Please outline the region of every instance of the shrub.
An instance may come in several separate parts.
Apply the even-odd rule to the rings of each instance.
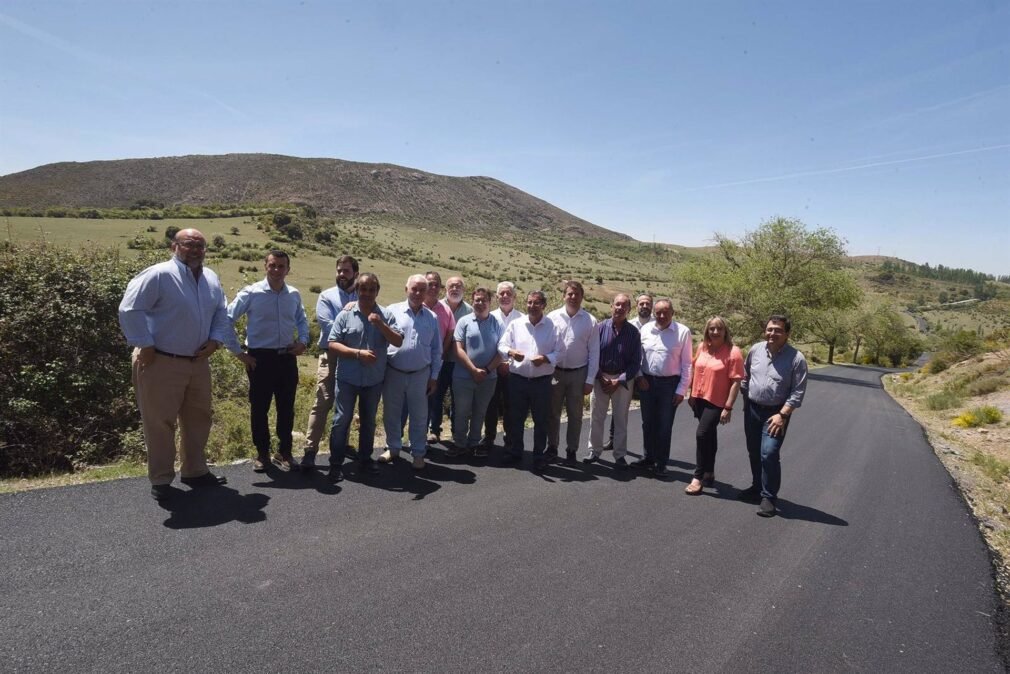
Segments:
[[[944,354],[935,354],[927,365],[928,372],[932,374],[937,374],[947,369],[951,364],[949,359]]]
[[[1001,482],[1010,477],[1010,464],[991,455],[976,451],[971,458],[971,462],[982,470],[982,472],[995,482]]]
[[[959,406],[962,402],[962,397],[958,394],[952,391],[941,391],[928,395],[924,401],[927,409],[935,411],[950,409]]]
[[[964,412],[953,419],[953,425],[963,428],[976,427],[984,425],[997,423],[1002,420],[1002,413],[998,408],[991,406],[980,406]]]
[[[1010,382],[1005,377],[997,376],[987,376],[967,385],[966,389],[969,395],[976,396],[992,393],[1004,387]]]
[[[318,294],[322,292],[322,286],[317,284],[313,284],[315,285],[310,286],[310,292],[313,293]]]
[[[0,244],[0,354],[0,469],[0,475],[25,475],[64,469],[99,460],[109,460],[123,455],[122,435],[136,428],[139,421],[131,389],[129,352],[118,326],[117,309],[128,280],[153,260],[121,258],[115,248],[70,248],[37,243],[8,243]]]

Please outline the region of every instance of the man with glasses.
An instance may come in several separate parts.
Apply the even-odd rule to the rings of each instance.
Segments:
[[[752,346],[745,359],[745,375],[740,388],[744,398],[744,429],[752,476],[751,486],[737,494],[742,501],[761,504],[757,514],[764,517],[773,517],[777,512],[776,500],[781,480],[781,472],[779,454],[792,414],[801,406],[805,393],[808,369],[804,355],[788,343],[791,331],[791,322],[785,315],[771,315],[765,324],[765,340]]]
[[[208,359],[222,344],[235,353],[239,348],[226,308],[226,298],[216,273],[203,267],[207,244],[204,235],[196,229],[184,229],[177,232],[171,244],[173,259],[147,268],[129,282],[119,309],[119,321],[128,344],[134,348],[132,357],[133,381],[148,453],[148,474],[153,498],[161,502],[173,494],[171,484],[175,477],[176,427],[180,430],[181,482],[195,488],[217,486],[227,479],[212,474],[207,467],[205,448],[212,422],[211,374]]]

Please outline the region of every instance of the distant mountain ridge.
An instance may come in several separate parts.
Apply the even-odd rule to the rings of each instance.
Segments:
[[[391,164],[375,164],[323,158],[303,158],[270,154],[225,154],[55,163],[0,177],[0,207],[44,207],[48,206],[122,208],[146,199],[168,204],[238,204],[280,202],[307,204],[329,215],[376,215],[416,224],[456,227],[472,231],[506,229],[547,231],[568,236],[623,239],[631,237],[595,225],[505,183],[489,177],[449,177]]]

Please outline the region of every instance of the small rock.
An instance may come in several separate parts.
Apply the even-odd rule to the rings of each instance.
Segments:
[[[987,529],[994,531],[998,528],[996,523],[995,523],[990,520],[986,519],[980,523]]]

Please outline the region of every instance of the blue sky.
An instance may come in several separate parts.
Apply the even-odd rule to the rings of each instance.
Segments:
[[[263,152],[399,164],[446,175],[492,175],[597,224],[649,241],[705,246],[716,232],[737,236],[774,216],[796,217],[813,226],[831,227],[847,240],[850,254],[892,254],[911,260],[1010,275],[1010,0],[915,1],[565,2],[556,1],[356,2],[188,2],[5,0],[0,6],[0,175],[52,162],[208,153]]]

